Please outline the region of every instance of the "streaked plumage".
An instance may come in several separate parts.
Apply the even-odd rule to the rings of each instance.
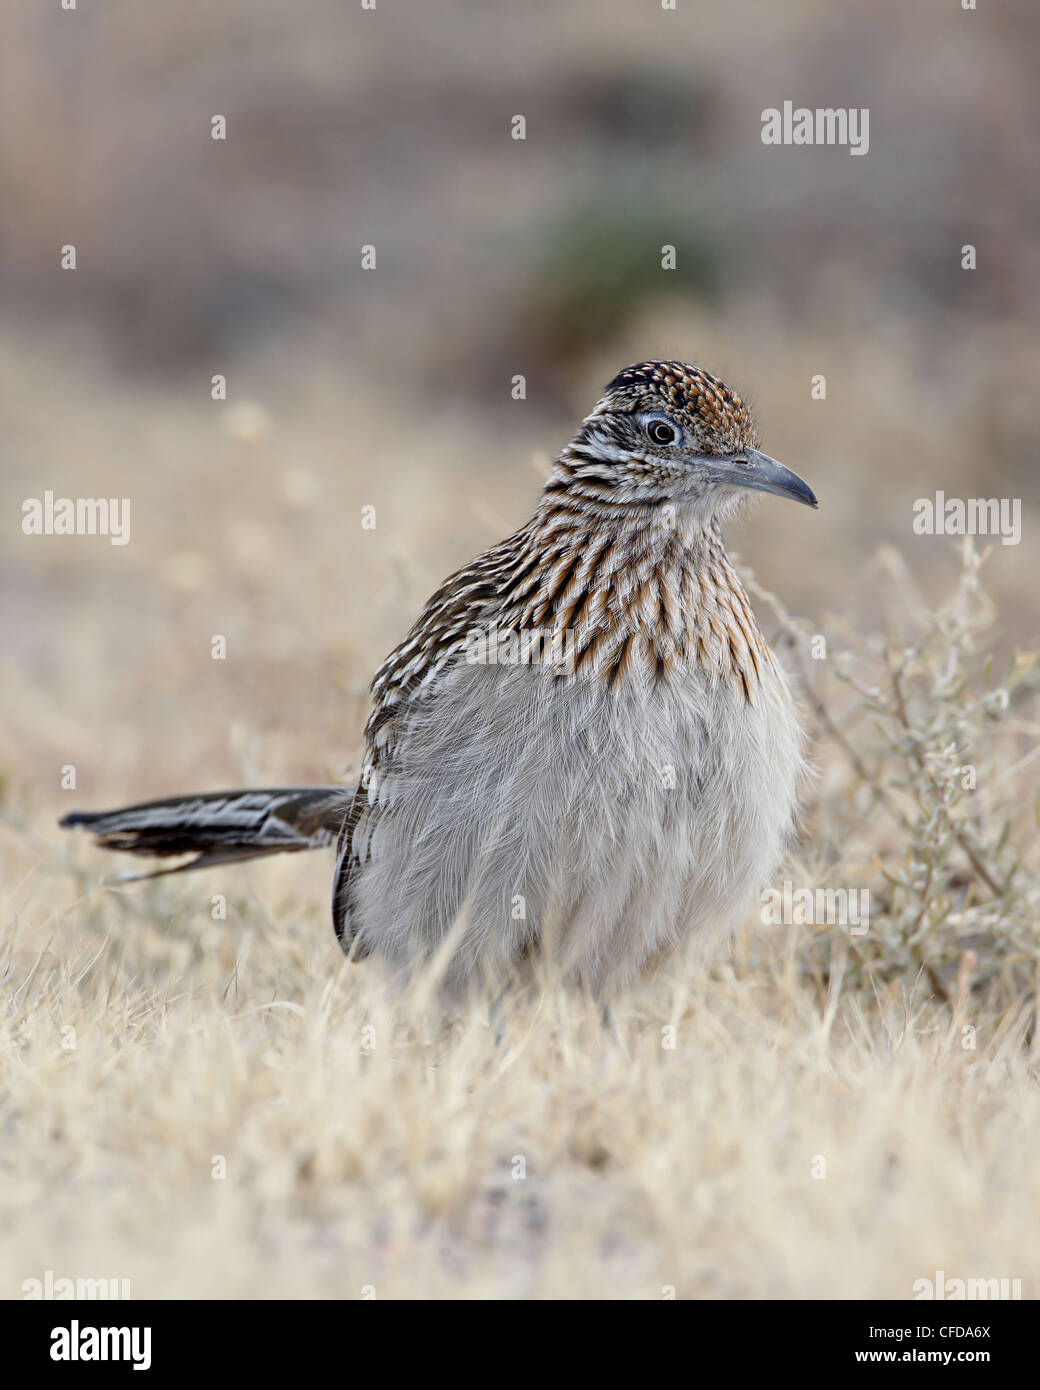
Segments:
[[[759,452],[751,417],[739,397],[709,374],[680,363],[652,362],[622,371],[559,457],[531,521],[445,581],[374,677],[363,780],[354,793],[324,788],[179,799],[96,818],[80,816],[107,846],[154,854],[196,849],[197,865],[338,841],[332,917],[343,948],[357,957],[377,955],[404,974],[453,933],[445,984],[455,990],[509,976],[534,954],[549,958],[565,977],[608,997],[688,940],[706,952],[734,926],[774,867],[792,827],[802,763],[801,736],[787,683],[765,641],[723,546],[720,524],[752,487],[816,504],[804,482]]]

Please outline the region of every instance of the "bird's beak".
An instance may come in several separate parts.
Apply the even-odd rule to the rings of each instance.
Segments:
[[[769,456],[757,450],[748,448],[741,451],[740,455],[729,459],[705,459],[713,480],[737,487],[757,490],[792,499],[815,508],[818,504],[817,498],[807,483],[793,471]]]

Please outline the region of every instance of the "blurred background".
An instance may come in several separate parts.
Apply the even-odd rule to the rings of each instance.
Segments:
[[[1007,643],[1034,637],[1038,619],[1034,428],[1038,367],[1037,7],[1029,0],[989,0],[975,13],[950,0],[725,4],[525,0],[480,7],[454,0],[379,0],[373,11],[341,0],[80,0],[77,7],[6,0],[0,49],[0,377],[3,508],[0,763],[9,789],[39,805],[41,828],[67,807],[238,781],[323,780],[356,764],[370,675],[444,575],[527,518],[548,462],[618,368],[642,357],[681,357],[723,376],[755,405],[765,449],[803,473],[821,497],[820,513],[764,501],[730,538],[740,556],[795,611],[822,625],[880,613],[878,546],[897,546],[923,594],[947,587],[957,567],[951,540],[913,535],[913,501],[935,494],[1023,498],[1023,543],[995,549],[985,571]],[[22,501],[48,489],[58,496],[131,498],[131,542],[22,535]],[[762,111],[783,105],[870,108],[870,152],[762,145]],[[76,793],[58,790],[58,767],[76,764]],[[213,375],[227,377],[227,401],[210,398]],[[676,270],[661,270],[661,245],[676,246]],[[214,635],[227,637],[227,660],[210,658]],[[966,243],[977,247],[978,269],[960,268]],[[526,377],[526,399],[511,398],[513,375]],[[210,138],[215,115],[226,117],[226,140]],[[74,272],[59,263],[65,245],[77,248]],[[815,374],[826,377],[826,400],[811,398]],[[526,118],[526,140],[510,138],[515,115]],[[376,268],[362,269],[362,246],[376,247]]]

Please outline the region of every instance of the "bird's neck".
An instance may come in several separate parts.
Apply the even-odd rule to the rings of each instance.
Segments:
[[[597,674],[613,682],[625,676],[655,680],[679,677],[697,668],[733,685],[751,699],[770,655],[737,575],[729,562],[717,522],[688,519],[659,504],[595,505],[589,500],[560,497],[548,490],[522,537],[510,579],[502,596],[502,621],[517,630],[541,632],[567,644],[574,655],[573,672]]]

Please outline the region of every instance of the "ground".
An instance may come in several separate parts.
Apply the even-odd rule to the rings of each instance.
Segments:
[[[500,1040],[480,1009],[444,1022],[418,991],[392,1002],[370,968],[343,962],[327,922],[331,858],[321,853],[131,886],[101,879],[128,867],[55,828],[62,811],[195,788],[327,779],[357,763],[367,676],[440,576],[521,515],[539,480],[512,443],[513,468],[481,480],[478,433],[444,431],[389,471],[337,478],[334,411],[351,416],[350,451],[386,450],[380,403],[326,396],[288,421],[260,405],[228,415],[127,390],[117,459],[107,414],[73,370],[53,422],[38,408],[23,355],[11,426],[23,458],[50,451],[55,490],[119,493],[132,475],[136,536],[123,554],[101,537],[21,537],[4,687],[0,1095],[0,1290],[17,1299],[27,1279],[128,1278],[134,1296],[537,1297],[911,1297],[915,1282],[937,1276],[1019,1279],[1025,1298],[1040,1289],[1036,972],[1036,850],[1028,762],[1037,730],[1030,664],[979,666],[994,617],[972,560],[937,540],[928,573],[938,596],[933,612],[898,556],[883,551],[868,580],[875,596],[886,579],[915,640],[858,638],[846,620],[822,663],[810,658],[813,632],[754,592],[766,631],[801,684],[815,770],[800,841],[784,874],[796,885],[872,890],[870,931],[753,921],[706,976],[676,967],[618,1008],[614,1031],[587,1005],[550,989],[538,1005],[511,1003]],[[768,542],[825,518],[780,504],[736,537],[775,562]],[[798,588],[831,561],[799,540]],[[374,496],[379,520],[374,539],[349,518]],[[463,484],[496,513],[489,523],[457,500]],[[979,788],[960,790],[969,745]],[[227,660],[211,659],[213,634],[228,636]],[[76,421],[76,452],[53,445]]]

